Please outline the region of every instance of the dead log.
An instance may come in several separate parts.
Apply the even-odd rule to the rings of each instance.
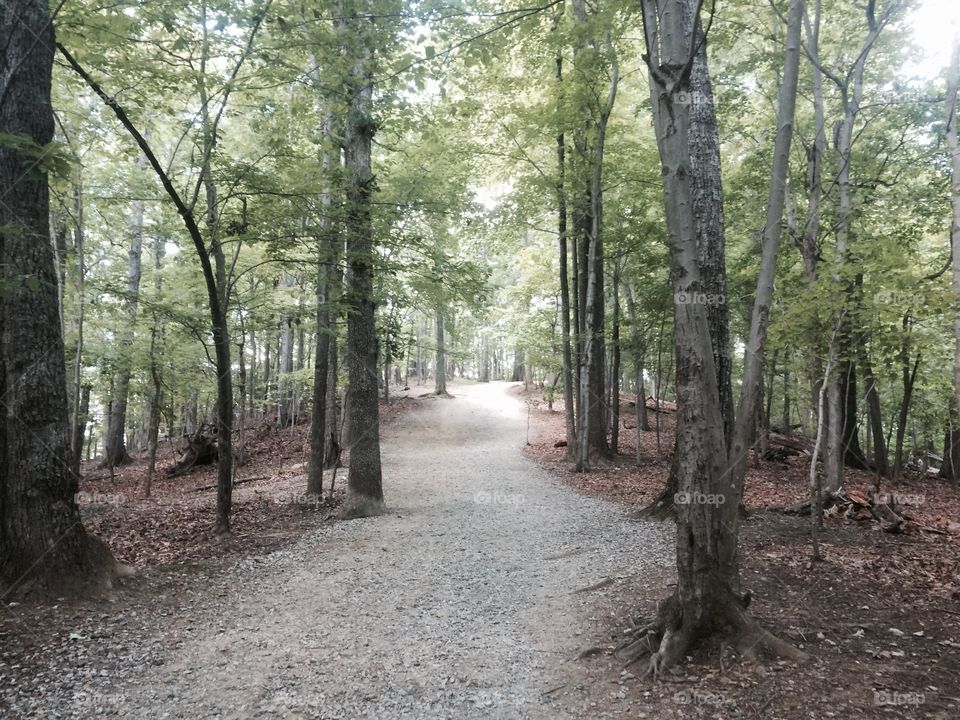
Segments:
[[[187,446],[179,452],[181,456],[177,463],[167,471],[166,476],[171,479],[188,473],[196,467],[217,463],[219,454],[215,427],[203,423],[193,435],[185,435]]]
[[[907,529],[909,519],[898,512],[888,501],[872,492],[868,495],[856,490],[824,496],[822,504],[824,515],[831,518],[841,515],[847,520],[858,521],[879,521],[884,532],[901,533]],[[808,517],[812,511],[812,500],[808,499],[800,503],[776,509],[781,513]]]

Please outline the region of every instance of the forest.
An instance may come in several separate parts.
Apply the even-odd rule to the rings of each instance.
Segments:
[[[2,0],[0,10],[0,597],[0,717],[781,717],[955,717],[960,708],[960,175],[960,7],[948,0],[112,0]],[[325,689],[310,674],[314,666],[338,670]]]

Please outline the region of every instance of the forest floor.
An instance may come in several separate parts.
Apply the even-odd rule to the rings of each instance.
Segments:
[[[572,474],[555,442],[563,437],[562,405],[552,412],[511,384],[451,385],[452,398],[435,398],[416,386],[384,408],[383,451],[385,493],[390,510],[383,517],[351,521],[335,519],[339,494],[319,508],[299,503],[307,454],[307,424],[280,433],[265,425],[253,428],[241,479],[260,478],[236,487],[235,535],[223,542],[210,533],[214,498],[212,468],[174,480],[157,479],[152,500],[139,500],[143,463],[83,484],[85,519],[138,574],[123,581],[108,602],[6,603],[0,617],[0,717],[7,718],[560,718],[954,718],[960,710],[960,585],[956,520],[960,518],[960,493],[934,480],[910,478],[896,491],[924,500],[909,512],[921,525],[944,530],[893,535],[835,517],[827,520],[823,541],[827,562],[808,568],[809,521],[765,510],[803,497],[806,468],[802,457],[751,469],[743,537],[745,586],[753,592],[752,612],[765,625],[808,651],[815,659],[807,666],[741,663],[722,643],[699,648],[686,665],[656,684],[643,676],[642,665],[626,669],[610,652],[633,616],[650,616],[674,580],[673,524],[635,518],[635,509],[651,501],[666,480],[672,443],[672,416],[663,413],[660,453],[653,432],[643,434],[643,468],[633,466],[633,429],[624,429],[620,457],[587,475]],[[867,474],[853,474],[851,488],[874,482]],[[162,464],[173,464],[173,449],[166,449]]]
[[[640,717],[646,705],[608,656],[588,663],[620,680],[581,692],[585,663],[575,659],[622,614],[621,599],[666,586],[672,562],[672,541],[665,525],[633,522],[623,506],[578,494],[522,453],[526,415],[505,384],[451,385],[451,398],[426,397],[408,401],[400,420],[383,427],[384,486],[390,512],[381,517],[350,521],[326,520],[328,509],[299,522],[300,508],[273,513],[274,500],[302,489],[303,441],[262,440],[274,449],[253,453],[241,477],[270,477],[237,487],[238,512],[235,538],[219,548],[206,534],[211,515],[212,492],[179,492],[192,499],[176,502],[171,485],[194,488],[212,482],[203,475],[158,483],[152,505],[127,505],[101,497],[98,512],[84,511],[121,559],[136,564],[139,574],[122,582],[110,602],[7,605],[0,617],[0,717],[7,718],[557,718]],[[129,477],[97,481],[100,495],[136,493],[137,477],[133,467]],[[253,535],[277,525],[293,524],[268,545],[251,542]]]
[[[623,674],[612,672],[606,654],[585,662],[585,681],[571,692],[592,695],[596,686],[626,687],[628,696],[642,698],[643,713],[652,718],[957,718],[960,710],[960,490],[936,479],[911,474],[896,487],[884,482],[881,489],[911,499],[906,514],[915,521],[904,534],[886,534],[875,521],[859,523],[836,516],[826,518],[821,541],[825,562],[810,565],[810,518],[788,516],[774,510],[806,498],[809,457],[798,456],[781,463],[752,464],[747,477],[745,503],[750,511],[742,532],[744,587],[752,591],[751,613],[768,628],[812,654],[814,661],[801,669],[788,664],[749,665],[740,663],[731,649],[718,642],[697,650],[692,661],[662,684],[642,679],[642,663]],[[524,394],[519,387],[513,392],[528,403],[530,431],[526,453],[584,495],[612,500],[634,512],[652,502],[663,489],[670,467],[674,427],[673,413],[661,413],[661,442],[658,450],[655,432],[641,433],[642,467],[635,466],[636,437],[633,396],[623,396],[620,456],[587,474],[574,474],[557,443],[565,438],[562,401],[549,411],[536,390]],[[656,600],[669,594],[667,586],[637,588],[622,584],[610,590],[612,605],[621,609],[595,641],[607,651],[617,643],[631,615],[653,617]],[[848,471],[846,489],[865,491],[877,481],[872,474]],[[662,524],[672,534],[672,520]]]

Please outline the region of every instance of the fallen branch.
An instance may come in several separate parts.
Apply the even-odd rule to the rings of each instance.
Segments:
[[[232,485],[235,487],[240,485],[267,479],[271,477],[267,475],[264,475],[235,480]],[[217,489],[218,485],[216,484],[212,484],[210,485],[206,485],[198,488],[194,488],[191,492],[202,492]]]

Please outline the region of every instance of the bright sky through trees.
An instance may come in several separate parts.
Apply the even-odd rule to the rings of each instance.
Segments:
[[[926,78],[938,76],[949,63],[952,39],[960,30],[960,2],[956,0],[921,0],[911,14],[909,20],[916,41],[925,56],[919,63],[907,65],[908,74],[919,74]]]

